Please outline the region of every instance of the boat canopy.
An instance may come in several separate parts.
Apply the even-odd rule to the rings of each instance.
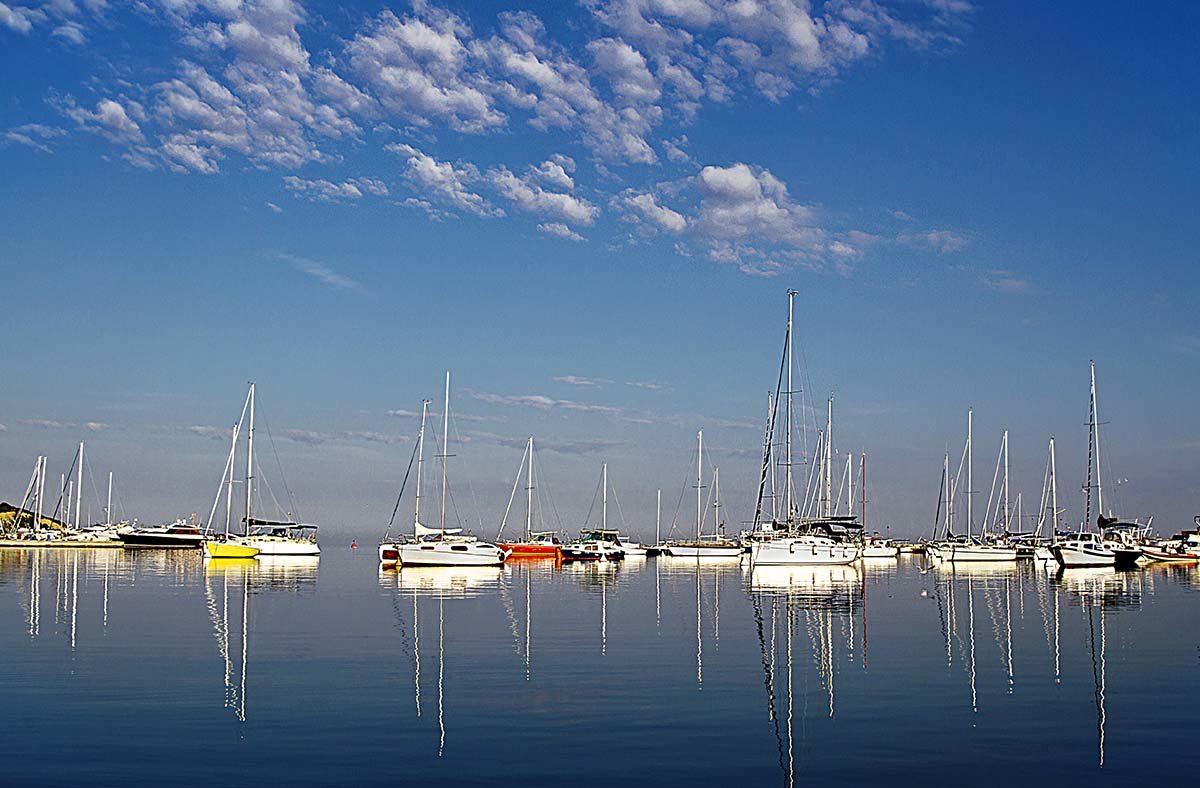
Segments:
[[[448,528],[444,529],[438,528],[433,528],[425,526],[419,522],[415,522],[414,530],[417,537],[435,535],[450,535],[463,533],[461,528]]]

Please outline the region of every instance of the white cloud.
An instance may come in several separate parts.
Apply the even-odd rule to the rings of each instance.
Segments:
[[[363,177],[353,178],[337,183],[322,179],[306,179],[295,176],[284,176],[283,181],[287,189],[308,199],[328,202],[340,200],[360,200],[366,195],[385,196],[389,193],[385,183],[378,179]]]
[[[997,292],[1009,294],[1018,294],[1028,292],[1031,288],[1031,282],[1008,270],[996,269],[988,272],[981,278],[981,284],[984,288]]]
[[[13,143],[23,145],[50,154],[53,150],[45,143],[49,140],[65,136],[67,132],[63,129],[42,124],[31,123],[11,128],[4,133],[1,139],[6,143]]]
[[[504,215],[504,211],[492,205],[481,195],[469,188],[469,184],[481,181],[478,169],[470,163],[455,164],[438,160],[408,144],[391,144],[386,146],[387,150],[403,157],[406,161],[403,177],[423,193],[453,207],[468,211],[480,216],[495,217]]]
[[[553,376],[552,381],[563,383],[568,385],[584,387],[593,387],[612,382],[608,380],[574,375]]]
[[[487,176],[493,187],[504,197],[527,212],[560,219],[567,223],[590,226],[600,214],[598,207],[584,199],[571,194],[548,191],[538,183],[536,173],[519,178],[504,166],[488,170]]]
[[[278,205],[273,202],[269,201],[265,202],[265,206],[274,213],[279,214],[283,212],[283,209]]]
[[[682,214],[668,207],[661,205],[652,193],[639,193],[628,191],[622,199],[623,204],[656,228],[671,233],[681,233],[687,228],[687,220]]]
[[[143,140],[143,135],[139,126],[129,115],[125,106],[113,99],[102,99],[97,102],[94,112],[78,106],[69,98],[64,104],[63,112],[85,130],[98,134],[115,143],[135,143]]]
[[[571,229],[565,224],[557,222],[540,223],[535,227],[541,233],[575,241],[581,241],[585,240],[583,236]]]
[[[540,410],[563,410],[575,412],[593,413],[610,416],[619,416],[623,413],[622,409],[616,407],[578,402],[573,400],[557,399],[542,395],[502,395],[489,393],[469,391],[468,395],[477,400],[490,404],[514,407],[524,407]]]

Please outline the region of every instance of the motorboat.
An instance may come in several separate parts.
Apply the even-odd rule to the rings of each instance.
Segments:
[[[123,547],[128,549],[143,548],[172,549],[199,548],[206,539],[204,533],[196,526],[180,520],[170,525],[155,526],[121,529],[117,535]]]
[[[641,543],[634,540],[630,537],[618,535],[620,547],[625,556],[644,557],[648,555],[649,548]]]
[[[862,549],[862,557],[865,559],[884,559],[897,558],[900,553],[900,547],[888,539],[879,538],[878,536],[865,539]]]
[[[607,542],[598,540],[586,541],[582,540],[561,546],[561,558],[564,562],[587,561],[615,561],[623,558],[623,552]]]
[[[1116,565],[1116,553],[1103,542],[1099,535],[1091,532],[1081,531],[1055,543],[1051,548],[1056,561],[1064,568],[1089,567],[1112,567]]]
[[[497,546],[510,552],[510,558],[557,558],[561,550],[562,543],[555,532],[531,532],[527,538],[521,540],[508,542],[498,542]]]

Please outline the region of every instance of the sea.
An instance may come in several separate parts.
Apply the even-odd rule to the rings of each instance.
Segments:
[[[514,560],[501,569],[382,569],[372,546],[326,545],[320,559],[205,560],[197,551],[0,549],[0,694],[3,785],[148,785],[727,786],[866,785],[1193,785],[1200,769],[1200,567],[1163,564],[1137,570],[1049,570],[1032,562],[930,567],[920,555],[840,567],[751,569],[747,561],[645,558],[601,565]]]

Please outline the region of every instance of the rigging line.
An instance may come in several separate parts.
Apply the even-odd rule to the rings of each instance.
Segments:
[[[466,462],[466,456],[459,458],[463,465],[464,475],[466,479],[469,494],[476,510],[476,514],[481,532],[483,528],[482,508],[479,503],[479,499],[472,482],[472,476]],[[464,443],[461,433],[458,427],[456,415],[452,409],[448,409],[450,414],[450,419],[451,427],[459,443]],[[448,455],[448,438],[446,452]],[[457,508],[455,510],[456,516],[458,516]],[[463,518],[459,517],[460,524]]]
[[[529,453],[529,446],[527,442],[522,459],[515,476],[510,497],[503,516],[502,521],[496,535],[496,540],[500,539],[507,522],[510,511],[515,498],[515,494],[525,467],[525,463]]]
[[[287,482],[271,431],[265,414],[260,414],[267,432],[269,441],[273,452],[288,501],[292,511],[291,518],[298,522],[302,519],[300,515],[298,507]]]
[[[60,496],[51,517],[52,520],[59,521],[58,515],[63,504],[63,498],[65,494],[65,490],[60,490]],[[78,460],[78,448],[70,466],[65,475],[65,479],[70,479],[75,470],[76,464]],[[60,524],[66,525],[65,522]]]
[[[617,493],[615,485],[612,485],[612,491],[614,499],[617,505],[618,513],[622,523],[625,527],[626,533],[629,533],[629,525],[623,514]]]
[[[413,450],[396,500],[392,514],[388,522],[384,537],[385,542],[390,536],[390,529],[394,523],[395,518],[416,457],[419,442],[414,442]]]
[[[689,459],[688,467],[685,473],[685,477],[675,509],[672,515],[672,521],[668,531],[668,539],[673,535],[678,524],[678,518],[682,508],[682,502],[687,493],[691,473],[690,473],[692,465]]]
[[[593,498],[589,507],[584,523],[585,528],[590,522],[590,518],[594,510],[596,501],[599,496],[601,487],[603,483],[603,480],[598,480],[594,491]]]
[[[535,493],[538,497],[539,507],[542,505],[541,488],[545,487],[545,500],[549,501],[550,505],[555,517],[558,526],[557,530],[565,535],[563,521],[552,496],[549,488],[549,484],[544,475],[544,470],[540,470],[537,475],[537,480],[538,484],[535,487]],[[535,458],[541,457],[535,445],[534,454]],[[538,467],[544,469],[544,465],[538,459]]]
[[[762,518],[762,505],[767,478],[772,460],[772,444],[779,405],[779,395],[781,390],[787,353],[788,342],[791,337],[791,332],[785,332],[784,351],[782,355],[773,405],[768,423],[767,434],[764,441],[764,452],[755,508],[752,530],[757,530]],[[791,479],[792,467],[787,469],[789,483]],[[791,520],[792,512],[787,512],[787,518]]]

